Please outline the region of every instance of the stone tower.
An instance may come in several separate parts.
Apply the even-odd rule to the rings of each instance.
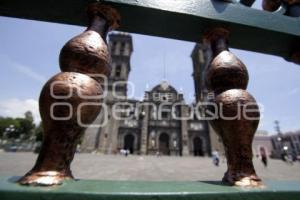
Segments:
[[[193,74],[192,74],[194,81],[195,94],[196,102],[203,101],[205,97],[207,92],[206,90],[204,78],[205,74],[204,73],[205,69],[208,65],[210,60],[210,53],[209,49],[206,45],[202,44],[196,44],[192,52],[191,56],[193,63]]]
[[[133,51],[133,47],[132,38],[129,34],[123,33],[114,33],[109,35],[109,46],[111,57],[111,66],[112,68],[110,76],[105,84],[106,95],[103,101],[106,107],[100,114],[94,122],[92,126],[87,129],[82,143],[82,150],[86,152],[90,152],[96,150],[105,153],[114,153],[109,150],[112,149],[116,149],[117,141],[117,135],[119,127],[119,121],[114,119],[114,117],[111,117],[112,113],[112,107],[115,102],[125,101],[127,97],[127,83],[129,75],[131,68],[130,63],[131,55]]]
[[[108,98],[105,100],[114,100],[118,99],[119,100],[127,96],[127,84],[129,73],[131,69],[130,62],[131,56],[133,49],[132,38],[129,34],[123,33],[118,34],[113,34],[109,35],[109,44],[112,62],[111,63],[112,69],[111,74],[108,80]]]
[[[205,70],[208,66],[210,63],[212,56],[210,48],[207,45],[198,43],[199,44],[196,44],[192,52],[191,56],[193,64],[193,74],[192,74],[194,81],[195,94],[196,102],[205,102],[208,100],[209,96],[205,84]],[[224,152],[224,148],[222,142],[219,137],[214,130],[209,124],[207,120],[204,123],[205,128],[208,132],[210,139],[211,146],[211,150],[217,150],[221,152],[222,155]]]

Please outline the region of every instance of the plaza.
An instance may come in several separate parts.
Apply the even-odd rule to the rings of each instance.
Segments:
[[[146,156],[130,155],[127,157],[119,155],[111,155],[91,154],[77,153],[71,166],[75,178],[80,179],[114,180],[136,180],[159,181],[220,181],[226,169],[226,164],[222,158],[219,167],[214,166],[211,159],[208,157],[176,157],[162,156],[158,157],[154,156]],[[258,158],[254,158],[253,161],[258,175],[264,180],[300,180],[300,163],[295,162],[293,165],[286,163],[280,160],[269,159],[269,164],[266,169]],[[35,162],[37,154],[29,153],[6,153],[2,152],[0,155],[0,176],[22,176],[31,169]]]

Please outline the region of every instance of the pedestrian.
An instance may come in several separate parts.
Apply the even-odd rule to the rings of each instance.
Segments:
[[[268,159],[267,154],[265,148],[261,147],[260,150],[260,157],[261,161],[266,168],[268,165]]]
[[[219,159],[220,161],[218,150],[216,150],[212,152],[212,154],[213,164],[218,167],[219,165]]]
[[[267,168],[268,161],[267,160],[267,156],[265,152],[261,153],[261,160],[265,168],[266,166]]]

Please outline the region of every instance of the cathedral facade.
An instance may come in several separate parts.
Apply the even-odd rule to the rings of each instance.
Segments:
[[[99,152],[107,154],[118,154],[122,149],[129,150],[131,154],[152,155],[158,154],[162,155],[195,156],[210,156],[212,150],[217,149],[220,144],[214,132],[209,126],[207,121],[201,119],[201,113],[195,105],[189,105],[185,103],[183,95],[165,81],[161,82],[150,90],[145,92],[144,99],[141,101],[127,98],[127,82],[131,67],[130,60],[133,49],[132,37],[130,35],[120,33],[109,35],[109,45],[112,58],[112,72],[105,85],[106,91],[106,95],[103,101],[105,107],[92,125],[86,130],[81,147],[82,152]],[[200,47],[196,46],[192,54],[194,66],[194,71],[204,65],[201,59]],[[200,97],[199,93],[201,87],[195,79],[200,77],[194,76],[196,92],[197,99],[194,101],[199,101]]]

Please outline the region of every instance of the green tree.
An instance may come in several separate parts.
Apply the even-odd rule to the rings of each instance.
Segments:
[[[32,113],[29,111],[27,111],[24,115],[25,118],[15,118],[7,117],[5,118],[1,117],[0,120],[0,135],[1,139],[6,133],[6,137],[9,138],[19,138],[21,134],[24,134],[25,138],[25,139],[31,136],[34,132],[35,125],[33,121],[34,121]]]
[[[6,118],[0,118],[0,135],[1,139],[5,133],[7,137],[10,138],[15,138],[19,136],[20,132],[19,133],[20,124],[18,120],[8,117]]]
[[[34,120],[33,115],[31,111],[29,111],[25,112],[24,116],[25,114],[25,119],[26,119],[33,122]]]
[[[40,124],[36,127],[34,133],[35,131],[36,141],[42,141],[43,139],[44,130],[43,129],[42,122],[40,122]]]
[[[34,122],[25,118],[17,118],[16,120],[18,121],[19,125],[19,133],[24,135],[25,137],[25,139],[30,137],[33,133],[34,127],[35,129],[35,124],[33,123]]]

